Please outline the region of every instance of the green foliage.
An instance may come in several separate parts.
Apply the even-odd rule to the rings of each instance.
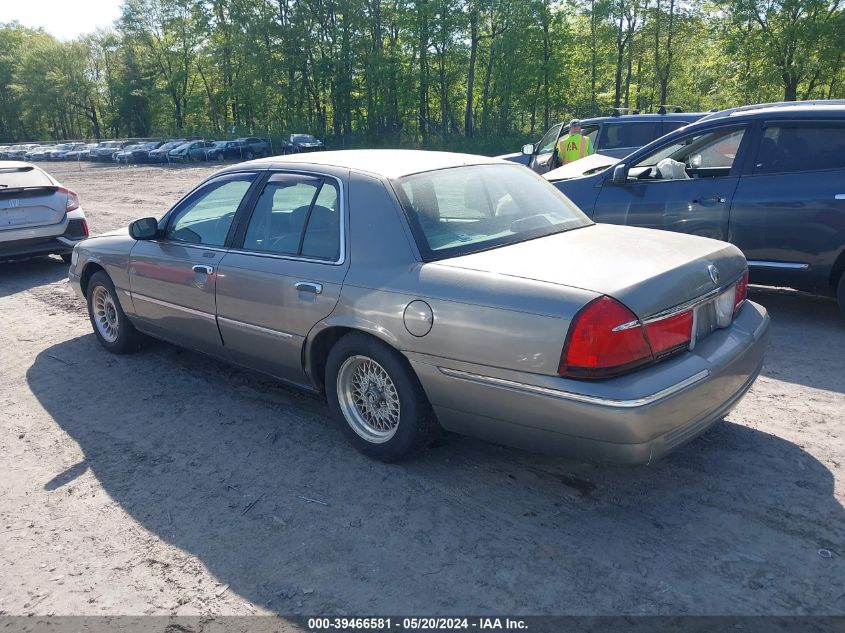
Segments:
[[[247,133],[275,137],[307,131],[327,139],[332,147],[422,147],[491,153],[514,150],[526,140],[536,140],[548,126],[567,117],[605,114],[618,105],[652,112],[663,101],[696,110],[787,98],[829,98],[845,96],[845,14],[839,0],[689,0],[126,0],[114,29],[67,42],[13,23],[0,26],[0,140],[161,136],[195,134],[218,138]]]

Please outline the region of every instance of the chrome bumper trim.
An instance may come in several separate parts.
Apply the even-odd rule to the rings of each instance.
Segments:
[[[455,378],[472,382],[500,387],[533,394],[609,407],[622,408],[636,408],[649,405],[668,397],[710,376],[709,370],[704,369],[682,381],[655,393],[636,399],[622,399],[604,398],[522,383],[505,379],[481,375],[443,367],[438,367],[439,371],[445,375]]]
[[[748,260],[748,265],[750,266],[768,268],[790,269],[801,270],[809,269],[809,264],[796,262],[782,262],[758,260]]]

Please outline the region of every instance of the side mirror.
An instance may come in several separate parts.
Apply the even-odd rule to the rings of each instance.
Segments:
[[[521,152],[523,155],[530,156],[534,154],[534,145],[532,144],[526,144],[522,147]]]
[[[158,222],[154,217],[149,217],[136,220],[130,223],[129,228],[129,233],[132,238],[136,240],[150,240],[155,238],[158,234]]]
[[[623,164],[619,164],[614,167],[612,177],[612,182],[615,184],[624,184],[627,182],[628,174],[628,170],[627,165]]]

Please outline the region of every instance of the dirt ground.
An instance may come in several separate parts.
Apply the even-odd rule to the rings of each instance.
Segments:
[[[845,322],[832,302],[788,293],[755,290],[750,297],[768,307],[774,321],[764,372],[734,413],[705,436],[649,467],[625,467],[579,463],[525,453],[453,435],[421,459],[397,465],[375,463],[354,452],[330,422],[324,402],[255,375],[162,343],[125,358],[108,355],[95,341],[83,305],[65,284],[66,267],[56,257],[0,266],[0,615],[170,614],[189,615],[250,614],[845,614]],[[212,168],[117,167],[50,164],[46,168],[80,194],[93,234],[121,227],[136,217],[159,215]]]

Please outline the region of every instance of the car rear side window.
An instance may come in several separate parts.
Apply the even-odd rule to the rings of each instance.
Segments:
[[[340,245],[340,217],[339,194],[337,184],[329,178],[298,174],[274,174],[267,183],[258,200],[247,228],[243,246],[246,250],[332,261],[338,260]]]
[[[754,173],[759,174],[790,173],[815,171],[845,168],[845,122],[803,122],[793,122],[771,123],[766,126],[756,156]]]
[[[658,120],[651,122],[629,122],[607,123],[602,126],[597,146],[599,152],[603,149],[613,149],[643,146],[660,136],[661,124]]]

